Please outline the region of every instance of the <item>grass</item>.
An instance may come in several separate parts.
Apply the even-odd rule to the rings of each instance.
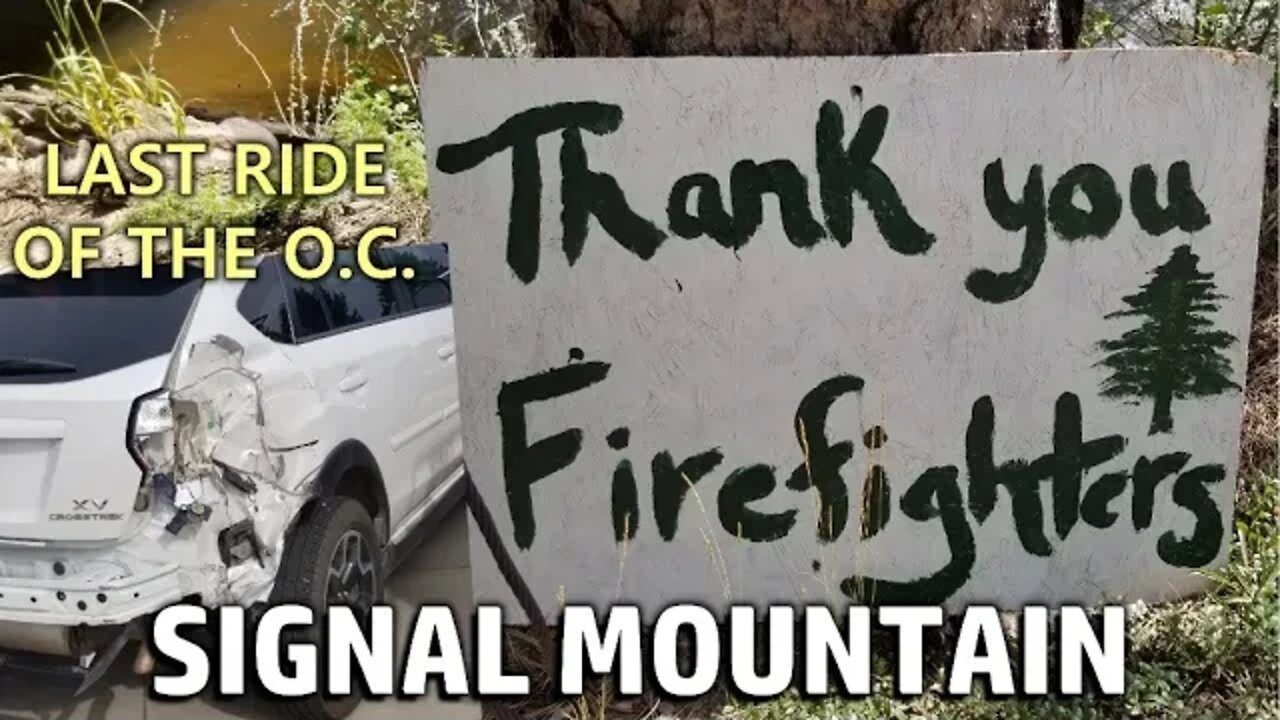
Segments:
[[[866,699],[809,701],[792,694],[771,701],[756,703],[729,702],[719,714],[725,720],[825,720],[836,717],[863,720],[942,717],[960,720],[1115,720],[1134,718],[1173,720],[1225,720],[1237,718],[1280,718],[1280,532],[1277,528],[1280,481],[1274,475],[1242,479],[1231,557],[1225,568],[1208,574],[1213,588],[1202,597],[1156,607],[1137,606],[1131,616],[1128,691],[1120,698],[1099,697],[994,700],[977,696],[953,701],[932,691],[918,698],[895,698],[892,693],[888,668],[878,666],[877,691]]]
[[[224,228],[230,226],[254,225],[269,205],[269,199],[264,197],[238,197],[230,194],[227,178],[221,175],[205,175],[199,179],[195,193],[188,197],[179,196],[176,192],[167,192],[133,205],[126,211],[123,226],[150,226],[181,227],[189,231],[198,231],[206,227]]]
[[[103,13],[108,8],[121,8],[144,21],[159,44],[161,26],[153,25],[134,7],[120,0],[46,0],[46,4],[56,24],[55,38],[47,45],[52,68],[46,76],[29,76],[55,96],[54,117],[63,130],[84,128],[100,139],[108,139],[120,132],[139,126],[158,110],[173,126],[179,135],[183,133],[185,116],[182,104],[175,89],[156,74],[151,63],[136,62],[136,68],[126,70],[111,53],[102,30]],[[101,47],[101,57],[93,50]]]

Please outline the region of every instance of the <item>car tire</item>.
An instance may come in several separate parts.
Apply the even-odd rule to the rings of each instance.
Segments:
[[[304,642],[315,646],[321,655],[326,651],[320,635],[325,611],[333,605],[351,605],[366,613],[383,600],[384,583],[383,558],[373,520],[362,504],[352,499],[339,497],[319,500],[295,528],[287,543],[271,597],[271,604],[301,604],[312,608],[317,622],[312,627],[300,628],[287,638],[292,642]],[[350,715],[363,699],[363,683],[353,682],[353,695],[343,697],[326,697],[322,692],[305,698],[278,700],[284,716],[298,720],[340,720]],[[352,573],[360,575],[358,593],[342,589],[343,577]],[[362,586],[367,572],[370,585]],[[349,561],[358,566],[353,571]],[[321,669],[325,665],[321,656]]]

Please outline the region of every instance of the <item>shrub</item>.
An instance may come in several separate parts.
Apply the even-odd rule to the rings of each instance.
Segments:
[[[384,88],[376,87],[368,78],[361,78],[351,83],[338,98],[330,128],[334,141],[346,146],[365,141],[378,141],[386,143],[386,162],[395,178],[397,187],[415,197],[426,197],[428,190],[426,155],[422,126],[417,115],[417,104],[410,88],[401,85]]]

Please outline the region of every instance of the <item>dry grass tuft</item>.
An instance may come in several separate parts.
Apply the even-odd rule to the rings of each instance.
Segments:
[[[652,720],[658,718],[707,718],[722,707],[725,693],[714,691],[699,699],[682,702],[667,701],[652,693],[639,697],[620,697],[614,693],[611,678],[588,678],[584,681],[583,694],[577,697],[565,697],[556,695],[556,668],[559,660],[555,653],[555,628],[527,627],[506,627],[505,639],[506,672],[527,675],[530,679],[530,693],[523,698],[489,702],[484,705],[484,717],[488,720]]]

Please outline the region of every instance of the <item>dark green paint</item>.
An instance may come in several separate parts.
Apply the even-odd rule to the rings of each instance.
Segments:
[[[877,450],[882,448],[887,442],[888,438],[887,433],[881,425],[876,425],[864,433],[863,438],[863,443],[866,448],[870,450]]]
[[[873,107],[864,116],[847,147],[844,143],[844,117],[837,103],[828,101],[821,107],[815,131],[819,189],[826,229],[810,208],[808,180],[791,160],[777,159],[760,163],[746,159],[734,163],[730,173],[730,210],[726,208],[718,180],[707,173],[690,174],[676,181],[667,200],[668,223],[673,233],[688,240],[705,235],[734,252],[744,246],[763,224],[764,194],[776,196],[785,234],[795,247],[812,248],[829,233],[844,247],[852,241],[854,196],[865,201],[884,240],[894,251],[912,256],[926,252],[937,240],[911,217],[890,177],[873,161],[886,131],[889,114],[884,106]],[[542,184],[538,138],[551,133],[560,132],[562,249],[571,267],[582,256],[592,217],[616,242],[642,260],[651,260],[668,235],[632,208],[614,176],[590,168],[581,132],[605,135],[618,130],[624,117],[620,106],[594,102],[563,102],[518,112],[486,136],[440,147],[435,166],[446,174],[466,172],[508,148],[512,153],[512,193],[508,223],[507,263],[518,279],[527,284],[536,278],[539,266]]]
[[[1219,302],[1224,296],[1217,293],[1212,274],[1198,269],[1199,258],[1187,244],[1174,249],[1168,261],[1153,270],[1149,281],[1136,293],[1123,298],[1127,308],[1107,314],[1107,318],[1141,318],[1141,325],[1127,331],[1118,339],[1100,342],[1098,347],[1108,354],[1098,364],[1112,371],[1100,389],[1103,397],[1133,400],[1149,398],[1154,402],[1149,434],[1168,433],[1173,429],[1172,400],[1217,395],[1240,387],[1231,380],[1231,364],[1222,351],[1237,341],[1230,333],[1213,329],[1209,315],[1219,309]]]
[[[1122,199],[1110,174],[1098,165],[1086,163],[1072,168],[1061,176],[1049,195],[1048,206],[1048,217],[1058,235],[1064,240],[1071,241],[1092,237],[1103,238],[1109,234],[1118,221],[1122,211]],[[1077,206],[1074,200],[1077,191],[1083,193],[1089,204],[1088,210]]]
[[[734,220],[725,209],[719,181],[712,175],[705,173],[697,173],[683,176],[675,183],[669,196],[667,210],[669,226],[677,236],[687,239],[693,239],[706,235],[724,247],[735,250],[739,247],[734,230]],[[691,213],[688,208],[691,195],[695,201],[695,210]]]
[[[1078,521],[1081,502],[1081,490],[1085,472],[1118,456],[1126,444],[1121,436],[1115,435],[1083,443],[1083,426],[1081,405],[1078,396],[1072,393],[1062,393],[1056,402],[1053,435],[1053,454],[1043,461],[1052,475],[1052,497],[1056,532],[1061,539],[1065,539]]]
[[[524,283],[530,283],[536,276],[539,265],[542,181],[537,142],[542,135],[570,129],[583,129],[598,135],[610,134],[620,127],[623,117],[620,106],[594,102],[565,102],[530,109],[512,115],[491,133],[466,142],[441,146],[437,154],[436,168],[445,173],[454,174],[473,169],[489,158],[508,149],[512,150],[512,193],[508,224],[507,261],[514,274]]]
[[[926,522],[940,516],[951,557],[945,566],[933,574],[909,581],[891,581],[856,575],[844,579],[840,585],[842,592],[855,601],[871,605],[934,605],[943,603],[969,580],[976,558],[976,549],[972,532],[968,524],[956,466],[933,467],[923,472],[901,498],[900,509],[905,516],[918,522]]]
[[[1038,277],[1047,253],[1045,196],[1042,167],[1036,164],[1031,167],[1019,201],[1008,197],[1002,161],[997,159],[985,167],[983,178],[985,202],[990,215],[1001,228],[1010,232],[1026,231],[1019,267],[1007,272],[998,272],[987,269],[974,270],[966,279],[966,287],[976,298],[991,303],[1004,303],[1020,297],[1031,289]]]
[[[847,523],[849,510],[848,487],[840,473],[841,467],[853,456],[852,442],[844,441],[832,445],[826,434],[826,423],[829,410],[836,400],[846,394],[860,392],[865,384],[861,378],[850,375],[840,375],[824,381],[806,395],[797,408],[794,427],[797,441],[807,458],[793,472],[786,486],[794,490],[816,489],[819,495],[818,537],[821,542],[828,543],[839,537]]]
[[[1196,518],[1196,524],[1190,537],[1180,538],[1171,530],[1163,534],[1157,541],[1157,551],[1162,560],[1173,566],[1193,568],[1203,567],[1213,561],[1221,550],[1224,530],[1220,512],[1205,486],[1221,482],[1225,477],[1225,468],[1221,465],[1202,465],[1189,470],[1178,477],[1174,484],[1173,499],[1176,504],[1192,511]]]
[[[635,537],[639,523],[639,509],[637,483],[630,460],[624,459],[616,467],[613,475],[611,499],[611,512],[616,543]]]
[[[892,180],[873,160],[883,139],[889,118],[888,108],[879,105],[871,108],[864,115],[848,146],[844,146],[844,117],[839,105],[833,101],[825,101],[821,107],[815,133],[820,200],[830,235],[842,246],[848,246],[852,240],[854,220],[852,200],[856,194],[868,205],[881,235],[892,250],[905,255],[924,254],[937,239],[916,222],[904,205]]]
[[[655,519],[660,535],[666,541],[673,540],[677,531],[680,508],[688,491],[722,462],[724,456],[717,448],[687,458],[676,466],[670,453],[665,451],[655,454],[651,464],[653,479],[653,503]]]
[[[1204,205],[1193,188],[1189,164],[1185,160],[1171,164],[1167,174],[1167,205],[1162,207],[1157,198],[1158,181],[1154,168],[1148,164],[1134,168],[1130,186],[1130,201],[1132,212],[1143,230],[1152,236],[1160,236],[1176,228],[1185,232],[1195,232],[1209,226],[1211,219]]]
[[[665,233],[648,220],[637,214],[629,205],[616,179],[607,173],[592,171],[588,166],[580,130],[571,128],[564,131],[560,156],[562,209],[561,219],[564,232],[562,246],[570,265],[575,264],[584,247],[590,218],[594,217],[608,234],[623,247],[643,260],[651,259],[666,237]]]
[[[1158,456],[1153,462],[1144,456],[1138,458],[1134,466],[1132,478],[1133,487],[1131,517],[1135,531],[1143,531],[1151,525],[1157,486],[1165,479],[1179,472],[1190,459],[1190,453],[1176,452]]]
[[[502,383],[497,400],[502,439],[503,471],[516,544],[521,550],[531,547],[536,531],[532,501],[531,486],[536,482],[566,467],[574,461],[581,450],[583,434],[581,428],[572,428],[531,444],[528,441],[525,409],[527,405],[573,393],[605,379],[611,366],[603,362],[582,362],[550,370],[515,381]]]
[[[1129,476],[1127,472],[1114,472],[1102,475],[1085,493],[1080,509],[1080,518],[1090,526],[1100,529],[1111,527],[1119,518],[1119,514],[1110,509],[1110,503],[1122,493],[1128,484]]]
[[[630,430],[624,427],[620,427],[610,432],[606,437],[606,442],[612,449],[619,450],[625,449],[629,445],[630,439]]]
[[[774,467],[768,465],[757,464],[735,470],[728,475],[718,494],[717,503],[719,520],[724,530],[735,537],[751,542],[770,542],[786,536],[795,524],[797,511],[793,509],[775,513],[765,513],[748,508],[749,503],[768,497],[774,490],[777,484]]]
[[[1124,451],[1125,441],[1121,435],[1111,435],[1084,441],[1079,398],[1072,393],[1062,393],[1055,405],[1053,450],[1029,462],[1018,458],[996,465],[993,456],[995,420],[994,406],[989,396],[980,397],[972,406],[970,423],[966,435],[966,458],[969,477],[969,508],[979,523],[984,523],[995,507],[998,487],[1003,486],[1011,497],[1015,528],[1024,549],[1033,555],[1048,556],[1053,552],[1044,530],[1044,513],[1041,497],[1041,483],[1052,482],[1054,525],[1060,538],[1065,538],[1078,521],[1081,487],[1084,473],[1119,456]]]
[[[969,476],[968,503],[969,510],[980,524],[985,522],[993,511],[997,500],[998,477],[994,461],[993,440],[995,427],[995,415],[994,404],[989,395],[976,399],[971,408],[971,416],[966,431],[966,464]]]
[[[774,160],[762,164],[743,159],[733,166],[730,177],[731,214],[725,210],[719,183],[713,176],[703,173],[683,177],[674,185],[668,201],[668,218],[672,232],[689,240],[705,234],[727,249],[736,250],[744,246],[762,225],[764,208],[763,196],[770,193],[777,198],[785,234],[794,246],[802,248],[812,247],[825,236],[825,230],[810,211],[807,179],[791,161]],[[687,212],[689,198],[696,191],[695,213]]]
[[[891,491],[886,472],[882,466],[874,465],[869,471],[863,488],[861,522],[861,539],[869,539],[879,533],[886,525],[890,519],[891,501]]]
[[[968,582],[977,558],[969,512],[980,525],[991,516],[1003,486],[1010,499],[1012,521],[1023,549],[1033,556],[1050,556],[1054,550],[1047,535],[1042,485],[1050,484],[1054,530],[1064,541],[1080,520],[1098,529],[1112,528],[1120,516],[1111,506],[1131,485],[1131,521],[1137,533],[1151,527],[1156,494],[1165,479],[1176,475],[1191,461],[1188,452],[1170,452],[1151,459],[1139,457],[1130,472],[1108,472],[1086,488],[1087,472],[1121,455],[1127,442],[1121,435],[1085,439],[1080,399],[1070,392],[1060,394],[1055,404],[1051,451],[1031,460],[1019,458],[995,463],[995,408],[989,395],[975,400],[966,434],[967,503],[960,485],[960,471],[954,466],[932,467],[918,477],[899,498],[900,514],[917,523],[940,520],[951,558],[939,571],[911,580],[882,580],[854,574],[841,582],[842,591],[855,600],[875,604],[933,604],[943,602]],[[581,451],[583,431],[574,427],[532,444],[528,443],[525,408],[529,404],[567,395],[604,380],[610,367],[606,363],[580,361],[502,385],[498,400],[508,501],[518,548],[529,549],[536,531],[530,488],[535,482],[570,465]],[[849,494],[840,470],[852,457],[852,442],[832,442],[825,429],[829,412],[837,399],[864,390],[863,379],[843,374],[820,383],[802,398],[795,415],[796,438],[805,458],[786,483],[791,490],[816,490],[821,510],[817,536],[823,543],[838,539],[848,520]],[[788,535],[796,523],[798,508],[766,513],[750,506],[772,496],[779,483],[774,466],[758,462],[730,472],[717,493],[717,518],[725,531],[747,542],[772,542]],[[1224,530],[1221,515],[1206,487],[1225,478],[1222,465],[1202,465],[1177,476],[1172,493],[1174,502],[1195,514],[1196,526],[1187,538],[1168,531],[1158,538],[1158,554],[1170,565],[1199,568],[1214,560],[1221,548]],[[653,513],[659,535],[666,541],[674,540],[685,495],[725,460],[719,449],[711,449],[676,463],[669,451],[655,453],[651,462]],[[613,471],[611,513],[616,543],[636,538],[640,523],[638,482],[630,459],[622,458]],[[876,536],[889,523],[892,493],[886,469],[873,459],[863,486],[861,540]],[[878,450],[888,442],[884,427],[874,426],[860,438],[867,449]],[[630,429],[620,426],[605,436],[610,447],[621,451],[630,445]]]

